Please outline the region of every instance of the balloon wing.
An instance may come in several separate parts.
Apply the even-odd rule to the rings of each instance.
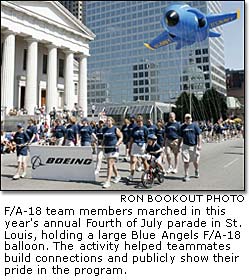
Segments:
[[[216,27],[224,24],[235,20],[240,18],[240,12],[239,10],[236,12],[224,14],[210,15],[206,16],[209,27],[210,28],[214,28]]]
[[[167,31],[165,31],[162,33],[154,39],[149,43],[144,43],[144,44],[148,49],[153,50],[154,50],[163,46],[165,46],[171,44],[173,42],[175,42],[174,37],[171,37]]]

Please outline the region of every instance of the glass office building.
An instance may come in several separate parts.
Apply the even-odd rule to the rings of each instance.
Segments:
[[[226,94],[223,35],[219,38],[212,38],[175,51],[176,43],[152,51],[143,46],[144,42],[149,42],[163,31],[160,21],[167,6],[172,3],[177,3],[176,1],[86,1],[86,24],[96,35],[95,40],[90,44],[91,56],[88,60],[88,103],[95,104],[107,102],[120,103],[131,101],[150,101],[173,102],[181,92],[189,90],[198,95],[202,95],[205,90],[213,87],[221,93]],[[221,13],[221,1],[179,1],[178,3],[185,3],[197,8],[206,13]],[[222,32],[222,27],[216,27],[214,31]]]

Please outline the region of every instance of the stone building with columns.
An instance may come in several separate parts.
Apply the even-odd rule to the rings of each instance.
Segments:
[[[54,107],[58,109],[62,108],[73,109],[75,103],[82,108],[84,115],[87,115],[87,59],[89,55],[89,42],[94,40],[95,36],[89,29],[78,20],[62,5],[57,1],[1,1],[1,45],[2,49],[1,64],[1,107],[5,107],[7,112],[14,107],[18,109],[25,108],[30,115],[34,114],[34,108],[45,105],[47,112],[51,111]]]

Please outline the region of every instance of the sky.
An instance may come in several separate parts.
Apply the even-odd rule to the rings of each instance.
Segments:
[[[223,25],[224,33],[225,56],[225,67],[231,69],[237,70],[244,69],[244,1],[222,1],[222,13],[229,12],[233,12],[238,10],[236,9],[240,9],[241,17],[237,20],[231,23]]]

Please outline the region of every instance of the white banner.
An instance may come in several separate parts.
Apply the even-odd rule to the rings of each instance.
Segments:
[[[30,154],[32,173],[32,178],[39,179],[47,179],[63,181],[95,181],[95,168],[92,153],[91,147],[77,147],[55,146],[50,146],[30,145]]]

